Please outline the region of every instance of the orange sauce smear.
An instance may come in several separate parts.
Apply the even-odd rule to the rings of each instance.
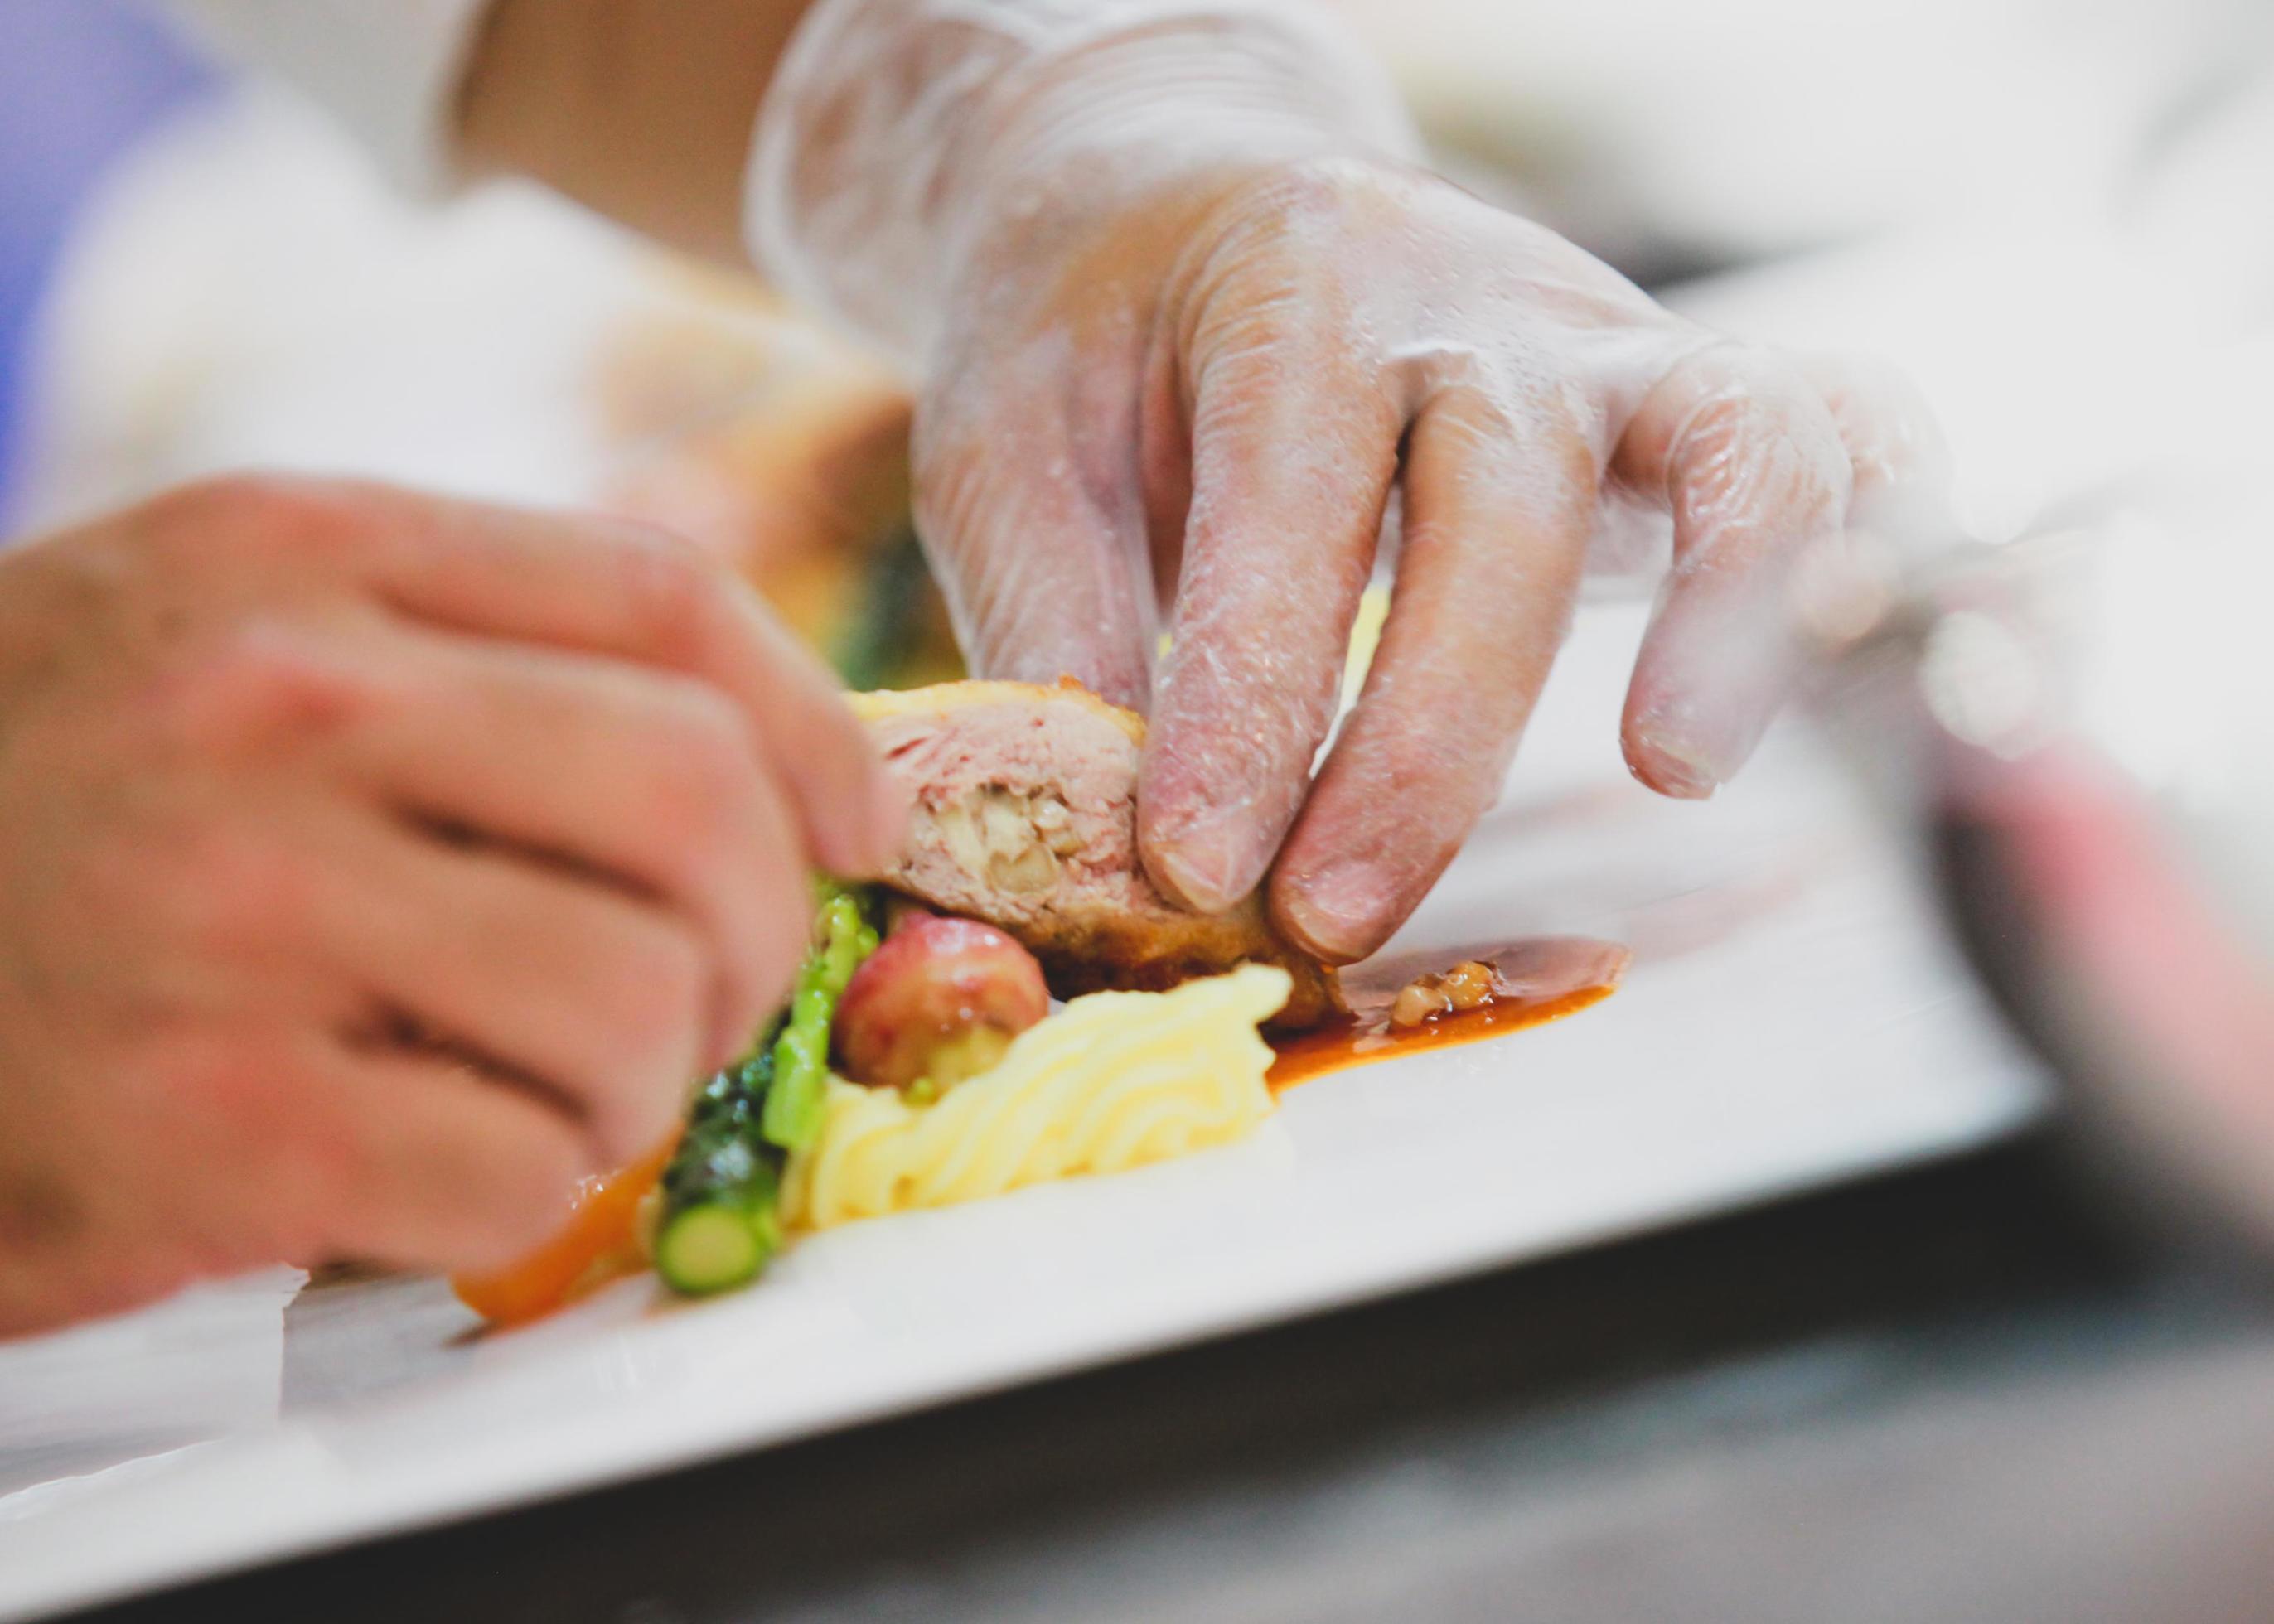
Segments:
[[[1345,975],[1343,986],[1352,1012],[1327,1025],[1273,1039],[1276,1057],[1266,1077],[1275,1093],[1328,1072],[1425,1049],[1469,1043],[1540,1025],[1585,1009],[1614,992],[1631,957],[1624,947],[1585,937],[1533,938],[1421,959],[1411,956],[1367,965]],[[640,1203],[655,1186],[676,1147],[676,1135],[629,1167],[582,1183],[557,1233],[532,1252],[497,1270],[455,1275],[450,1282],[459,1299],[495,1327],[512,1327],[544,1318],[607,1282],[644,1266],[636,1233]],[[1473,1009],[1439,1014],[1413,1027],[1393,1027],[1389,1014],[1397,991],[1418,974],[1473,959],[1495,970],[1495,993]]]
[[[1344,977],[1352,1013],[1319,1027],[1273,1038],[1276,1058],[1266,1076],[1276,1093],[1329,1072],[1420,1051],[1479,1041],[1553,1021],[1597,1004],[1615,991],[1631,958],[1624,947],[1588,938],[1538,938],[1434,956],[1425,962],[1410,957],[1362,967]],[[1398,990],[1419,974],[1470,959],[1486,962],[1495,969],[1495,993],[1470,1010],[1443,1012],[1410,1027],[1393,1026],[1389,1012]]]

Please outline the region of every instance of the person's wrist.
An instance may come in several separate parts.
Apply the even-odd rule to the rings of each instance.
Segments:
[[[1280,162],[1329,154],[1408,155],[1418,145],[1391,91],[1369,65],[1334,60],[1312,42],[1247,19],[1223,19],[1100,41],[1035,64],[975,117],[963,134],[973,153],[962,166],[982,193],[1080,181],[1106,192],[1154,188],[1165,175]]]
[[[1207,18],[1112,36],[1030,65],[966,121],[953,171],[960,191],[942,214],[937,244],[943,294],[967,271],[980,244],[1012,237],[1046,252],[1056,236],[1070,248],[1128,221],[1143,220],[1157,241],[1121,244],[1134,252],[1181,239],[1180,222],[1202,218],[1221,199],[1266,175],[1312,161],[1407,157],[1418,145],[1393,94],[1367,64],[1334,56],[1310,29],[1290,34],[1278,11]]]

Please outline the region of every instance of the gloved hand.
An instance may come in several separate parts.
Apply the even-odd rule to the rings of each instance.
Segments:
[[[1155,879],[1196,908],[1226,907],[1265,878],[1282,928],[1329,959],[1373,951],[1419,901],[1495,795],[1570,619],[1584,571],[1671,560],[1624,708],[1623,746],[1635,775],[1665,794],[1707,796],[1742,764],[1769,719],[1788,675],[1787,589],[1811,551],[1840,545],[1867,500],[1931,506],[1941,458],[1932,424],[1900,384],[1729,342],[1672,315],[1589,254],[1416,168],[1404,121],[1382,79],[1314,16],[1291,4],[1118,0],[821,0],[769,93],[749,175],[752,250],[776,278],[897,351],[918,376],[917,516],[977,671],[1044,681],[1067,673],[1153,717],[1141,790],[1141,840]],[[1391,515],[1400,540],[1392,611],[1366,690],[1314,783],[1359,598]],[[1162,605],[1171,646],[1155,668]]]
[[[873,869],[897,850],[900,802],[832,682],[723,571],[669,538],[621,523],[496,510],[365,486],[236,479],[198,487],[0,556],[0,1335],[143,1300],[204,1274],[342,1255],[440,1267],[500,1262],[553,1227],[576,1179],[646,1151],[677,1120],[690,1079],[738,1050],[794,973],[810,916],[807,856],[844,873]]]

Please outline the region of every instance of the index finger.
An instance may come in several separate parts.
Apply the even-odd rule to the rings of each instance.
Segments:
[[[1246,348],[1201,377],[1193,411],[1193,495],[1170,646],[1160,670],[1141,779],[1139,828],[1147,868],[1162,888],[1199,911],[1218,912],[1236,905],[1263,876],[1305,797],[1313,760],[1332,722],[1353,621],[1372,567],[1395,470],[1403,414],[1337,332],[1322,331]]]
[[[846,876],[874,873],[889,863],[898,848],[904,804],[828,671],[781,627],[753,590],[697,547],[657,528],[599,516],[520,509],[380,490],[388,523],[370,556],[367,580],[395,610],[412,617],[473,635],[560,647],[672,669],[712,683],[748,715],[767,763],[794,803],[808,847],[823,866]]]

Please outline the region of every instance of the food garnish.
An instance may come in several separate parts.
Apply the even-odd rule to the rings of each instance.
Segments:
[[[1411,1028],[1441,1014],[1477,1009],[1495,996],[1498,974],[1494,965],[1469,959],[1442,973],[1425,973],[1401,987],[1390,1006],[1389,1021],[1392,1027]]]
[[[1050,999],[1041,967],[1030,953],[1002,931],[974,921],[915,914],[893,932],[854,976],[837,1014],[834,1044],[846,1077],[853,1082],[890,1088],[920,1087],[934,1094],[986,1071],[1000,1061],[1015,1037],[1049,1015]]]
[[[831,1023],[843,990],[877,941],[870,903],[857,891],[825,884],[817,926],[819,938],[801,967],[787,1013],[763,1030],[749,1057],[718,1072],[697,1093],[679,1147],[661,1177],[662,1206],[654,1239],[654,1265],[666,1283],[682,1294],[701,1295],[729,1289],[752,1280],[783,1243],[778,1201],[787,1153],[810,1145],[821,1124]]]
[[[542,1245],[501,1269],[457,1274],[450,1283],[460,1301],[493,1324],[515,1325],[541,1318],[586,1290],[643,1266],[644,1259],[638,1239],[638,1213],[674,1154],[674,1143],[667,1142],[640,1161],[617,1171],[582,1181],[562,1228]]]

